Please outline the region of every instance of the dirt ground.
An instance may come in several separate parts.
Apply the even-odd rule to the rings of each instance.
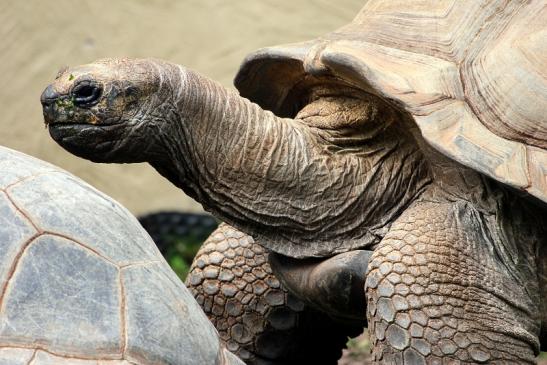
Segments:
[[[338,361],[338,365],[362,365],[371,363],[370,348],[370,344],[369,340],[368,335],[365,328],[365,332],[360,336],[356,338],[349,340],[347,347],[343,352],[342,358]]]

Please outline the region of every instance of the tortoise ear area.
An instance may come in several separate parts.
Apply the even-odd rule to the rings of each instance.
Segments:
[[[125,97],[130,98],[134,98],[138,97],[139,93],[139,91],[137,87],[133,85],[128,85],[124,87],[124,93]]]
[[[123,96],[124,98],[125,108],[128,109],[132,109],[130,110],[137,108],[139,104],[140,93],[139,88],[133,85],[125,85],[122,89]]]

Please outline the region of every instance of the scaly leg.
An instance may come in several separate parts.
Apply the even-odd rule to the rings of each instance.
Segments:
[[[217,329],[228,349],[236,354],[248,364],[286,365],[291,364],[336,364],[349,335],[357,335],[362,328],[354,328],[333,320],[328,316],[307,306],[287,291],[273,274],[267,259],[269,254],[249,236],[225,224],[221,224],[211,235],[201,248],[193,262],[186,284]]]
[[[533,364],[539,348],[538,335],[540,331],[540,302],[537,278],[537,261],[534,253],[541,238],[525,235],[508,237],[503,235],[496,224],[501,218],[479,210],[466,201],[446,202],[422,201],[413,205],[395,222],[372,256],[366,281],[367,315],[375,362],[383,364],[413,364],[484,363]],[[512,210],[510,219],[515,220],[516,213]]]

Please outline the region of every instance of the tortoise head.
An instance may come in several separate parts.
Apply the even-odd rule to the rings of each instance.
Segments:
[[[165,97],[161,99],[163,78],[157,68],[153,67],[153,62],[141,60],[115,59],[104,59],[91,64],[61,70],[52,84],[45,89],[41,96],[44,119],[51,135],[62,147],[79,156],[96,161],[124,162],[131,153],[131,149],[138,145],[142,149],[144,145],[133,143],[140,133],[135,133],[141,129],[149,127],[151,123],[143,123],[151,115],[150,111],[158,107],[160,103],[165,102]],[[123,137],[130,133],[134,134],[132,144],[127,143],[128,139]],[[128,162],[138,162],[133,160]]]

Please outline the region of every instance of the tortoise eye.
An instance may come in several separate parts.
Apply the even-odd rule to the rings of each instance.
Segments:
[[[101,86],[95,83],[87,81],[83,81],[75,86],[72,91],[72,95],[75,105],[82,107],[90,107],[97,104],[102,94],[103,90]]]

